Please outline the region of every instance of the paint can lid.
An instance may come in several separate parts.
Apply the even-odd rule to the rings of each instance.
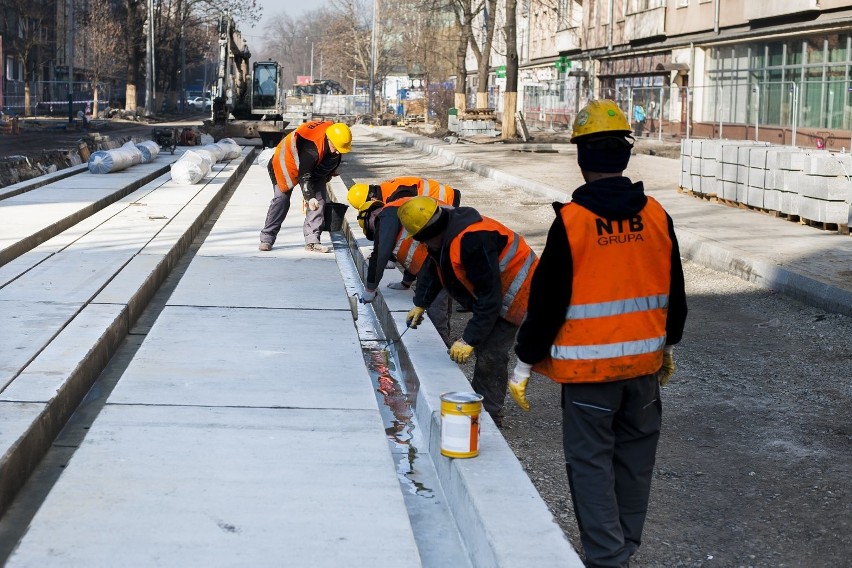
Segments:
[[[484,397],[478,393],[472,392],[449,392],[441,395],[441,400],[444,401],[454,403],[459,403],[463,404],[468,403],[481,402]]]

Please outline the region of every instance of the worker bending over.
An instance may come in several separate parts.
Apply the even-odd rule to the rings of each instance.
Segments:
[[[429,256],[418,274],[418,284],[414,298],[414,308],[407,313],[406,322],[414,328],[422,321],[424,310],[430,306],[443,287],[454,300],[472,311],[472,316],[459,339],[449,349],[450,357],[457,363],[465,363],[475,350],[476,360],[472,383],[473,390],[484,397],[484,407],[498,426],[502,426],[502,412],[507,388],[509,355],[518,327],[526,314],[531,276],[537,263],[537,257],[521,236],[494,220],[481,215],[471,207],[441,207],[436,199],[424,195],[409,200],[397,209],[402,226],[416,239],[426,244]]]
[[[399,198],[421,196],[430,196],[442,203],[453,206],[459,206],[461,198],[461,192],[448,185],[432,179],[409,176],[401,176],[376,184],[355,183],[349,189],[347,196],[348,201],[355,209],[359,209],[368,201],[377,200],[387,204]]]
[[[520,328],[515,349],[518,360],[510,385],[513,397],[524,410],[530,409],[525,392],[531,369],[562,385],[563,441],[569,485],[588,567],[625,567],[639,547],[648,504],[661,420],[660,384],[664,385],[675,371],[671,347],[681,340],[687,312],[682,265],[671,218],[657,201],[644,194],[643,184],[623,177],[633,145],[627,118],[612,100],[596,100],[584,107],[575,119],[572,142],[577,144],[577,160],[586,184],[575,190],[568,204],[554,204],[557,216],[551,227],[542,256],[532,280],[527,317]]]
[[[300,125],[277,145],[268,166],[269,175],[272,182],[274,195],[270,203],[265,224],[260,234],[259,251],[270,251],[289,210],[292,190],[298,183],[308,209],[303,226],[306,251],[326,253],[331,249],[320,244],[320,234],[322,230],[327,192],[326,185],[337,172],[343,155],[351,150],[352,135],[347,125],[328,121],[309,121]]]
[[[369,259],[364,294],[361,300],[366,303],[372,302],[375,297],[385,269],[391,260],[395,260],[401,264],[404,270],[402,281],[388,284],[391,289],[405,290],[410,288],[428,256],[427,245],[415,241],[403,227],[397,213],[398,208],[412,198],[403,197],[386,205],[378,200],[371,200],[361,205],[357,219],[367,239],[375,243]],[[446,345],[450,345],[449,326],[449,315],[450,305],[449,296],[445,290],[441,290],[427,310],[427,314]]]

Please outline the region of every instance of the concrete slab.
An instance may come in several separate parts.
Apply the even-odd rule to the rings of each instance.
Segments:
[[[45,347],[51,339],[73,316],[80,309],[81,305],[55,302],[41,302],[24,299],[12,300],[3,298],[0,302],[0,393],[4,390],[13,379],[39,351]],[[1,299],[5,289],[0,292]]]
[[[376,412],[328,410],[274,410],[266,409],[142,407],[108,405],[99,417],[5,566],[86,565],[216,565],[370,566],[383,567],[420,566],[419,556]]]
[[[123,404],[313,408],[336,408],[377,409],[375,397],[365,367],[349,311],[311,311],[220,308],[166,307],[159,317],[110,398],[111,403]]]
[[[129,261],[133,254],[132,250],[103,252],[93,249],[80,249],[73,251],[65,251],[60,255],[55,255],[47,262],[40,264],[0,290],[0,300],[26,300],[32,302],[48,302],[81,304],[88,301]]]

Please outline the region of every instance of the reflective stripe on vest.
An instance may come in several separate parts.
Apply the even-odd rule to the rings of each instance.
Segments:
[[[399,262],[404,266],[407,271],[413,275],[417,274],[428,256],[428,251],[425,244],[415,241],[404,228],[398,234],[394,250],[394,254]]]
[[[426,196],[430,196],[447,205],[455,206],[454,199],[456,191],[453,188],[437,181],[426,178],[418,178],[411,176],[403,176],[392,179],[380,184],[382,200],[386,202],[397,191],[400,186],[406,186],[415,185],[417,188],[417,195]]]
[[[291,190],[298,184],[298,174],[300,166],[300,159],[297,146],[297,136],[311,141],[317,147],[317,165],[321,162],[324,156],[324,141],[326,129],[334,123],[327,121],[309,121],[301,125],[295,130],[287,135],[276,148],[273,158],[273,168],[279,188],[283,192]]]
[[[537,257],[521,236],[490,218],[483,217],[481,221],[471,224],[456,236],[450,246],[450,254],[456,277],[475,298],[473,286],[467,277],[460,258],[461,241],[464,234],[475,231],[496,231],[507,238],[507,244],[498,256],[500,273],[501,287],[503,295],[500,313],[501,317],[519,326],[526,315],[528,303],[530,281],[538,261]]]
[[[662,351],[666,341],[665,329],[669,297],[672,243],[665,210],[650,196],[645,206],[634,218],[619,221],[602,219],[580,205],[572,204],[564,206],[560,213],[565,226],[573,264],[571,303],[565,310],[565,320],[550,349],[550,357],[534,365],[534,369],[558,382],[602,382],[633,378],[658,371],[662,362]]]

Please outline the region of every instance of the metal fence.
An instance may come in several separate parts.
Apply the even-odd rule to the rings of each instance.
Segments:
[[[69,94],[68,81],[33,81],[30,87],[30,112],[34,115],[64,116],[68,115]],[[25,110],[24,81],[7,81],[3,93],[2,110],[8,115],[23,115]],[[70,97],[73,111],[84,110],[87,106],[91,109],[94,102],[93,90],[90,82],[72,82]],[[98,105],[100,109],[107,108],[111,99],[111,89],[109,85],[103,85],[99,88],[98,99]]]
[[[570,129],[576,114],[590,98],[587,90],[582,88],[580,79],[576,77],[567,77],[560,80],[523,85],[522,90],[522,109],[527,126],[531,127],[554,130],[561,130]]]

